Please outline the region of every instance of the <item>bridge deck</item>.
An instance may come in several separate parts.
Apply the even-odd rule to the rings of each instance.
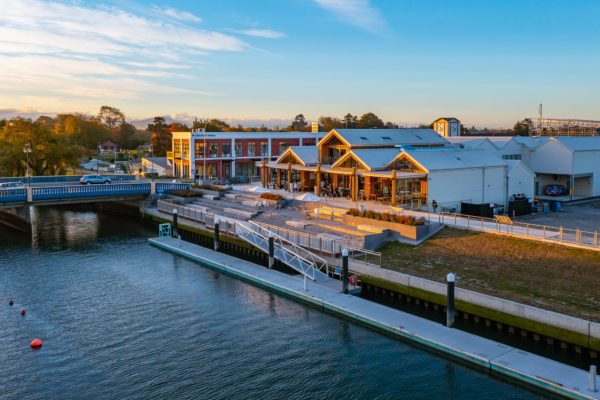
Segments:
[[[351,295],[345,295],[337,290],[312,282],[308,286],[308,291],[304,291],[302,279],[269,269],[237,258],[186,242],[166,237],[150,239],[152,245],[177,254],[258,285],[352,319],[377,329],[459,359],[485,369],[492,373],[512,378],[550,392],[571,398],[590,399],[600,399],[600,392],[592,392],[588,390],[588,375],[585,371],[462,331],[448,328],[437,323]]]

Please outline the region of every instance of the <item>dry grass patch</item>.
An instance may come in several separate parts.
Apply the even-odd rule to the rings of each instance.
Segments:
[[[458,285],[472,290],[595,321],[600,321],[600,252],[572,248],[512,238],[446,228],[418,247],[397,243],[389,243],[380,249],[383,254],[382,264],[387,268],[437,281],[445,281],[446,273],[453,272],[458,275]]]

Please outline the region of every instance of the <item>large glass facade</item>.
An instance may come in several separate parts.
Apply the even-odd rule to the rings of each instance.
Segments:
[[[254,143],[249,143],[248,146],[247,150],[248,154],[247,153],[248,157],[254,157],[256,153],[256,144]]]
[[[235,143],[235,156],[238,157],[242,157],[242,152],[243,146],[242,148],[242,143]]]
[[[231,157],[231,144],[224,144],[220,147],[222,147],[222,151],[221,156],[224,157]]]

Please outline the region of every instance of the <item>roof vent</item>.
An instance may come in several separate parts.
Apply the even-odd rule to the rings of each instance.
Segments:
[[[361,136],[360,139],[364,141],[368,141],[368,138],[363,136]]]
[[[390,141],[392,140],[391,137],[387,136],[382,136],[381,138],[385,141]]]

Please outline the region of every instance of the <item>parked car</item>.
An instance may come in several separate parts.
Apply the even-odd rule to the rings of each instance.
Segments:
[[[21,182],[8,182],[4,183],[0,183],[0,190],[20,189],[24,189],[26,188],[24,184]]]
[[[111,182],[111,178],[100,175],[85,175],[81,178],[80,179],[80,183],[83,184],[89,185],[90,184],[110,184]]]
[[[545,187],[544,194],[548,196],[558,196],[567,195],[568,191],[566,187],[562,185],[558,185],[552,184],[553,185],[548,185]]]

